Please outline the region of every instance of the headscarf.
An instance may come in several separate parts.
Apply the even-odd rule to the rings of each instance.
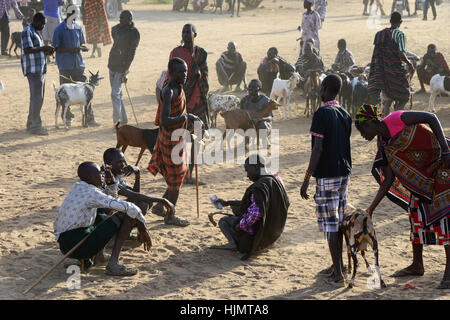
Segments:
[[[355,126],[359,126],[366,122],[374,120],[379,120],[381,115],[376,106],[368,104],[363,104],[365,105],[361,106],[356,115],[355,120]]]

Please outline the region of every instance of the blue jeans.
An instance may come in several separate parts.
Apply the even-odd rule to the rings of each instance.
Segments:
[[[33,130],[38,129],[42,127],[42,123],[40,114],[43,103],[44,98],[45,86],[45,74],[37,73],[28,73],[27,78],[29,83],[30,95],[30,100],[28,117],[26,126],[27,130]]]
[[[124,104],[122,97],[122,85],[121,78],[122,74],[111,70],[109,70],[111,89],[111,96],[113,107],[113,119],[114,125],[119,120],[121,125],[127,124],[128,120]]]

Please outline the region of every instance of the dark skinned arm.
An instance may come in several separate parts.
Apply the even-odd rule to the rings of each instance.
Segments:
[[[447,144],[444,132],[438,119],[436,115],[431,113],[426,112],[414,111],[406,111],[401,114],[401,119],[406,125],[421,124],[427,124],[431,129],[438,141],[441,149],[442,154],[442,160],[446,168],[450,168],[450,150]]]
[[[218,199],[215,201],[221,204],[225,207],[230,206],[240,206],[241,202],[241,200],[229,200],[227,201],[222,199]]]
[[[187,120],[196,121],[202,121],[198,117],[192,114],[186,114],[186,116],[170,117],[172,99],[174,98],[174,89],[169,85],[163,89],[162,94],[162,99],[163,101],[161,113],[161,120],[160,122],[161,126],[170,126],[174,125],[179,124]]]
[[[382,167],[382,171],[385,179],[384,180],[380,186],[378,191],[374,199],[369,207],[366,211],[371,217],[375,209],[381,201],[387,194],[393,183],[395,179],[395,176],[392,170],[389,165]]]
[[[24,53],[26,54],[30,54],[37,53],[43,51],[47,54],[52,54],[54,50],[55,49],[51,46],[43,46],[41,47],[36,47],[24,48]]]
[[[161,203],[166,207],[169,212],[173,212],[174,215],[175,213],[175,209],[172,203],[168,200],[167,199],[158,197],[154,197],[136,192],[127,188],[123,188],[119,186],[118,194],[127,198],[127,200],[135,203],[136,202],[143,202],[147,203],[151,206],[154,202],[159,203]]]
[[[323,138],[317,137],[316,135],[314,142],[314,146],[311,153],[309,165],[307,171],[307,172],[312,173],[316,168],[318,164],[323,151]],[[304,181],[303,182],[300,192],[302,198],[307,200],[309,199],[309,195],[307,194],[307,190],[309,185],[310,177],[306,176]]]

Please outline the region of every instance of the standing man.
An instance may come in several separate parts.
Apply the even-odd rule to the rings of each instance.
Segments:
[[[301,23],[302,34],[300,44],[300,49],[299,58],[303,53],[303,49],[304,45],[308,39],[314,39],[314,44],[316,48],[320,51],[320,44],[318,31],[322,26],[320,15],[316,11],[312,9],[312,5],[314,4],[314,0],[304,0],[304,7],[307,11],[303,13],[302,18],[302,25]]]
[[[23,73],[28,79],[30,91],[30,99],[29,112],[26,127],[31,134],[40,135],[48,135],[47,131],[42,125],[40,114],[41,109],[43,104],[45,87],[45,75],[47,70],[46,55],[53,54],[54,48],[50,46],[45,46],[40,33],[43,29],[46,23],[46,18],[41,12],[34,15],[32,23],[25,28],[22,32],[22,47],[23,51],[21,60]]]
[[[247,65],[245,61],[244,62],[242,56],[237,50],[237,46],[235,42],[229,42],[228,44],[227,51],[223,52],[220,57],[216,63],[216,69],[218,77],[219,82],[223,87],[220,92],[225,92],[231,90],[231,85],[236,84],[235,92],[241,92],[243,91],[240,87],[241,82],[243,81],[246,87],[245,74]]]
[[[24,20],[25,18],[19,9],[16,0],[0,0],[0,21],[1,43],[1,56],[8,56],[7,47],[10,35],[9,22],[9,11],[12,6],[16,14],[20,19]]]
[[[323,23],[326,17],[327,11],[327,0],[315,0],[315,11],[317,11],[320,16],[321,21],[323,25]]]
[[[436,20],[437,16],[437,14],[435,4],[435,0],[425,0],[425,3],[423,13],[423,20],[427,20],[427,15],[429,7],[431,6],[433,15],[433,20]]]
[[[343,235],[341,230],[347,199],[347,192],[349,177],[352,167],[350,145],[350,140],[352,120],[347,111],[341,107],[336,99],[341,87],[341,80],[338,76],[331,74],[326,77],[321,84],[320,95],[324,104],[314,114],[310,131],[312,138],[312,150],[309,164],[300,193],[303,199],[309,199],[307,192],[311,175],[316,178],[316,193],[314,197],[316,204],[316,212],[320,231],[324,232],[327,238],[333,265],[330,269],[331,274],[326,281],[331,284],[343,284],[344,280],[343,273],[342,253]]]
[[[410,97],[410,87],[408,78],[408,74],[403,64],[404,62],[407,66],[411,75],[415,69],[406,55],[406,39],[405,35],[399,28],[402,22],[401,14],[397,12],[393,12],[390,19],[391,27],[382,30],[376,33],[374,41],[374,49],[370,66],[370,72],[368,82],[368,92],[371,105],[379,102],[381,90],[386,97],[383,114],[386,116],[390,113],[390,107],[393,101],[395,101],[394,110],[403,110]]]
[[[199,117],[206,127],[209,122],[209,117],[207,100],[207,96],[209,89],[208,76],[207,53],[204,49],[194,44],[194,39],[196,38],[197,34],[195,26],[191,24],[184,24],[182,31],[182,44],[171,51],[169,59],[178,57],[186,62],[188,69],[187,79],[184,85],[184,90],[186,98],[186,104],[187,112],[191,113]],[[195,184],[195,180],[192,176],[192,171],[194,167],[194,157],[196,157],[194,150],[194,143],[192,143],[191,156],[191,162],[189,166],[190,177],[186,180],[186,184]],[[199,185],[204,183],[199,181]]]
[[[67,9],[67,18],[56,27],[54,33],[52,42],[56,52],[56,62],[58,66],[60,77],[60,84],[69,83],[73,81],[85,82],[87,78],[84,72],[85,68],[85,63],[81,54],[82,51],[87,53],[88,49],[85,45],[85,38],[81,26],[74,21],[78,15],[78,8],[74,5],[70,5]],[[89,126],[99,126],[99,123],[95,120],[92,107],[90,105],[87,110],[86,118]],[[74,117],[73,112],[72,114],[69,109],[66,114],[66,119],[63,119],[69,127],[70,126]]]
[[[168,65],[169,82],[163,89],[161,95],[162,102],[158,105],[158,110],[156,115],[155,124],[159,126],[159,130],[156,144],[148,168],[149,172],[156,176],[158,172],[162,174],[167,184],[167,189],[162,197],[168,200],[175,206],[177,202],[180,188],[189,176],[185,148],[178,148],[185,143],[185,135],[187,132],[188,122],[201,121],[199,117],[187,111],[186,97],[184,91],[183,86],[187,80],[188,68],[187,64],[180,58],[171,58]],[[175,225],[183,227],[190,225],[188,221],[180,219],[174,215],[174,211],[168,212],[164,212],[163,205],[159,203],[152,208],[152,212],[156,214],[164,217],[165,224]],[[180,129],[184,129],[184,134],[174,141],[172,137],[175,131]]]
[[[61,23],[61,19],[59,7],[65,4],[63,0],[42,0],[44,7],[44,14],[47,21],[43,30],[42,34],[45,45],[52,45],[53,35],[54,31],[59,24]]]
[[[110,52],[108,64],[111,88],[111,96],[113,107],[113,121],[115,125],[119,120],[121,125],[127,124],[128,120],[122,96],[122,83],[127,83],[127,76],[131,64],[134,58],[136,50],[139,44],[140,39],[140,35],[137,29],[134,25],[132,12],[128,10],[123,10],[120,15],[120,23],[112,28],[113,45]]]

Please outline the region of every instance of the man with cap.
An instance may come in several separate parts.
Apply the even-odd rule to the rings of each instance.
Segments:
[[[120,125],[127,124],[128,120],[123,100],[122,99],[122,83],[126,83],[130,66],[134,58],[140,39],[140,34],[134,24],[132,12],[128,10],[123,10],[120,15],[120,23],[113,27],[111,33],[114,42],[110,52],[108,64],[111,88],[111,96],[113,107],[113,120],[114,124],[120,121]]]

